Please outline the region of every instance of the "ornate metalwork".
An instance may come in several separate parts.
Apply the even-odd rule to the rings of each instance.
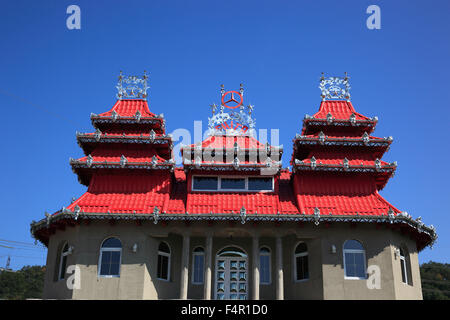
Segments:
[[[329,77],[325,78],[323,72],[320,81],[319,88],[321,91],[321,96],[323,101],[334,99],[342,100],[343,99],[350,101],[350,91],[349,93],[350,88],[349,79],[346,72],[344,78],[338,77]]]
[[[320,218],[320,209],[317,207],[315,207],[314,210],[314,224],[317,226],[319,224]]]
[[[209,135],[227,134],[232,135],[243,135],[248,134],[252,135],[254,133],[256,122],[251,116],[254,106],[250,105],[245,107],[241,104],[234,109],[231,109],[225,106],[223,101],[221,101],[221,105],[218,113],[216,113],[217,107],[215,104],[211,105],[212,113],[212,117],[208,118]],[[225,93],[223,85],[221,87],[221,96],[222,100]],[[244,90],[241,83],[240,91],[240,95],[242,99]]]
[[[243,206],[240,210],[240,215],[241,223],[244,224],[245,224],[247,215],[245,207]]]
[[[160,211],[158,207],[156,206],[155,206],[152,215],[153,213],[153,220],[154,224],[157,224],[159,219],[159,215]]]
[[[133,76],[126,76],[128,77],[123,76],[122,71],[121,71],[118,79],[118,83],[116,87],[118,91],[117,98],[121,100],[124,99],[147,99],[147,88],[148,90],[147,81],[148,77],[145,70],[143,77]]]
[[[122,155],[120,159],[120,165],[122,168],[125,167],[128,162],[127,158],[123,155]]]

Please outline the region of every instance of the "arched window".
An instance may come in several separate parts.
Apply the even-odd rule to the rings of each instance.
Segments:
[[[347,240],[344,244],[343,257],[344,263],[345,277],[349,279],[366,279],[366,270],[365,251],[362,245],[359,241],[355,240]]]
[[[297,245],[297,246],[295,250],[294,259],[294,270],[295,280],[298,281],[309,279],[308,257],[307,245],[303,242],[302,242]]]
[[[412,285],[412,278],[411,274],[410,263],[409,254],[406,248],[402,247],[401,246],[399,250],[400,258],[400,262],[402,277],[402,282],[408,284]]]
[[[261,247],[260,250],[260,284],[270,284],[271,282],[271,253],[269,248],[265,247]]]
[[[204,274],[204,249],[201,247],[196,247],[193,251],[193,255],[192,276],[192,283],[195,284],[203,284]]]
[[[122,245],[120,240],[116,238],[112,237],[105,240],[102,245],[100,251],[99,276],[106,277],[120,277],[120,267],[121,261]]]
[[[159,243],[158,252],[157,278],[159,279],[168,281],[170,276],[170,259],[171,255],[170,248],[167,243],[163,242]]]
[[[69,249],[68,243],[66,242],[63,247],[60,256],[59,269],[58,276],[58,280],[61,280],[65,278],[67,263],[67,256],[70,254]]]

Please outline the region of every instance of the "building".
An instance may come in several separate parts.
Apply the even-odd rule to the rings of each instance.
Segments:
[[[77,133],[77,141],[86,156],[69,162],[81,183],[88,187],[85,194],[57,212],[31,224],[31,234],[48,247],[44,298],[77,299],[422,299],[418,254],[425,247],[433,244],[437,236],[434,229],[394,207],[378,193],[395,172],[396,164],[380,160],[392,143],[392,138],[372,137],[378,118],[370,118],[356,112],[350,100],[348,78],[322,77],[320,83],[322,98],[318,112],[304,118],[301,134],[295,135],[291,161],[292,171],[281,167],[283,148],[258,141],[254,136],[253,106],[243,106],[243,90],[226,92],[222,86],[220,107],[213,104],[208,136],[203,142],[181,147],[183,166],[175,166],[172,136],[167,134],[164,116],[151,113],[146,99],[147,77],[125,77],[120,75],[117,101],[110,111],[90,115],[95,133]],[[70,289],[67,283],[74,269],[68,266],[78,267],[79,287]]]

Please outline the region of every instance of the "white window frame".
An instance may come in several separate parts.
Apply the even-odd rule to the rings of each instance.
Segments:
[[[121,273],[122,255],[122,246],[123,248],[122,242],[119,237],[115,236],[110,236],[103,240],[100,247],[99,261],[98,264],[98,277],[101,278],[119,278]],[[119,264],[119,268],[118,275],[101,275],[101,267],[102,255],[104,251],[120,252]],[[111,238],[115,238],[121,242],[121,248],[103,248],[103,243],[107,240]]]
[[[199,246],[194,248],[192,256],[192,269],[191,273],[192,277],[192,284],[196,285],[200,285],[204,284],[205,270],[205,252],[203,247]],[[202,256],[203,258],[203,267],[202,273],[203,275],[202,280],[203,281],[199,282],[194,281],[195,277],[194,278],[195,272],[195,257],[197,256]],[[196,250],[198,248],[200,248],[204,251],[199,252],[195,252],[195,248]]]
[[[170,245],[166,242],[165,241],[161,241],[158,245],[158,257],[159,255],[168,257],[168,266],[167,275],[167,279],[162,278],[158,277],[158,274],[157,275],[156,274],[158,280],[169,282],[171,277],[171,255],[172,251]],[[168,247],[169,249],[169,253],[163,252],[159,250],[159,245],[160,247],[161,242],[165,243]],[[157,265],[156,272],[158,273],[158,269],[158,265]],[[157,260],[157,264],[158,264],[158,258]]]
[[[63,246],[62,247],[60,254],[60,258],[58,272],[58,281],[66,279],[65,278],[66,271],[65,269],[63,274],[62,272],[62,266],[63,258],[66,257],[66,269],[67,267],[67,256],[70,254],[68,242],[65,242]],[[64,252],[64,249],[67,245],[67,250],[68,251]]]
[[[272,252],[270,248],[267,246],[261,246],[259,250],[260,250],[259,254],[260,264],[260,272],[261,270],[261,256],[268,256],[269,258],[269,267],[268,265],[269,272],[268,270],[269,276],[269,281],[267,282],[262,282],[261,277],[260,275],[260,285],[271,285],[272,281],[272,265],[271,256]],[[265,248],[270,252],[265,252],[261,253],[261,250]]]
[[[364,247],[361,241],[360,241],[356,239],[350,239],[345,241],[344,240],[343,249],[343,254],[344,274],[344,279],[349,280],[363,280],[367,279],[367,267],[365,251]],[[363,277],[357,277],[347,276],[346,273],[346,267],[345,254],[348,253],[361,253],[363,254],[364,272],[365,276]],[[345,243],[350,240],[354,240],[359,242],[363,247],[362,251],[361,249],[345,249]]]
[[[405,280],[404,282],[402,278],[402,283],[407,284],[408,284],[408,273],[407,262],[405,254],[405,250],[403,248],[399,248],[399,256],[401,267],[402,268],[405,275]],[[402,256],[402,252],[403,250],[403,254]]]
[[[193,175],[191,179],[191,190],[199,192],[235,192],[258,193],[269,193],[274,192],[274,177],[272,176],[231,176],[225,175],[221,176],[205,175]],[[272,186],[270,190],[248,190],[248,178],[271,178],[272,182]],[[194,177],[208,177],[213,178],[211,177],[217,178],[218,183],[217,189],[194,189]],[[245,183],[245,189],[221,189],[221,178],[230,179],[244,179]]]
[[[297,279],[297,257],[303,257],[307,256],[309,257],[309,252],[308,246],[305,241],[300,241],[294,246],[293,263],[294,267],[293,269],[294,273],[293,274],[294,282],[297,283],[308,281],[310,278],[309,269],[310,271],[309,264],[309,258],[308,259],[308,277],[303,279]],[[306,252],[299,253],[295,253],[295,252],[297,248],[301,243],[305,243],[307,249]]]

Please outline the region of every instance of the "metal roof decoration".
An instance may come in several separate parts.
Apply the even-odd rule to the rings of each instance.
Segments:
[[[224,135],[222,134],[231,135],[248,135],[255,136],[255,131],[256,120],[252,117],[253,105],[244,106],[243,101],[244,91],[242,83],[239,91],[229,91],[225,92],[224,86],[221,84],[221,103],[219,108],[216,104],[211,105],[212,113],[212,117],[208,118],[209,135]]]
[[[349,78],[345,71],[345,77],[329,77],[325,78],[323,71],[321,76],[320,81],[319,87],[321,91],[321,96],[323,101],[334,99],[342,100],[343,99],[350,101],[350,94],[349,90],[350,90]]]
[[[147,82],[148,77],[145,70],[143,77],[135,76],[124,76],[121,70],[118,79],[118,83],[116,87],[118,91],[117,96],[118,100],[127,99],[147,99],[147,89],[149,89]],[[137,113],[136,116],[139,121],[141,114],[140,113]]]

